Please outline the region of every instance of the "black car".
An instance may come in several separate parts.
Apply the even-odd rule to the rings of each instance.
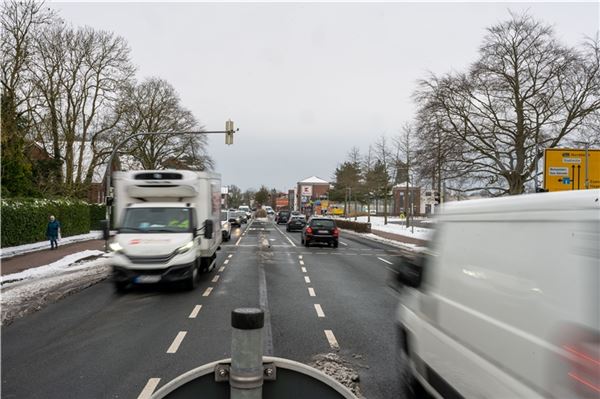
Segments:
[[[279,211],[275,219],[277,224],[286,224],[288,221],[290,217],[290,211]]]
[[[336,248],[338,247],[339,229],[337,228],[334,220],[330,218],[320,217],[312,217],[307,223],[307,225],[302,229],[301,243],[308,247],[312,243],[325,243]]]
[[[289,231],[296,230],[302,230],[306,224],[306,219],[304,215],[299,214],[297,215],[291,215],[286,224],[286,231],[291,232]]]

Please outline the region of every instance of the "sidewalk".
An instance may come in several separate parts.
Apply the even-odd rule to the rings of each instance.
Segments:
[[[6,275],[15,273],[32,268],[47,265],[57,261],[71,254],[88,250],[104,250],[104,241],[96,239],[87,241],[73,243],[71,244],[59,245],[58,249],[54,250],[47,249],[15,256],[1,261],[0,275]]]

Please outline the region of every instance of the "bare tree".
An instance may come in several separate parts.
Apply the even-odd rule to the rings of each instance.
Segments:
[[[533,178],[535,166],[543,153],[543,148],[552,148],[560,144],[566,136],[584,125],[585,121],[600,109],[600,86],[598,82],[598,40],[591,41],[581,50],[566,47],[558,43],[551,28],[526,15],[521,16],[511,15],[511,19],[489,28],[480,49],[480,56],[467,73],[450,74],[439,78],[434,76],[422,82],[416,96],[420,101],[421,111],[425,107],[443,118],[444,133],[451,135],[451,142],[460,142],[462,151],[454,160],[473,182],[469,190],[486,190],[498,194],[518,194],[523,192],[525,183]]]
[[[169,132],[198,131],[202,129],[191,112],[182,106],[178,95],[173,87],[167,81],[157,78],[150,78],[139,84],[129,88],[123,98],[124,116],[118,127],[122,134],[130,134],[140,132]],[[180,167],[196,170],[212,169],[213,162],[206,152],[207,140],[205,135],[199,134],[187,135],[153,135],[134,138],[124,152],[128,153],[146,169],[164,168],[176,161]]]

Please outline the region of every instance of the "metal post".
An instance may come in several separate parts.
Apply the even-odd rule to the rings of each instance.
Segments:
[[[231,364],[229,380],[230,382],[230,399],[258,399],[262,398],[263,372],[263,363],[262,359],[263,341],[264,312],[260,309],[256,308],[239,308],[232,311],[231,318],[231,323],[233,328],[231,350]]]
[[[585,189],[589,189],[589,179],[588,175],[589,161],[588,155],[589,157],[589,142],[586,142],[585,145],[585,185],[584,183]]]

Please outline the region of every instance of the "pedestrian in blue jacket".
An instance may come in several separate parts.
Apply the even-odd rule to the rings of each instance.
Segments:
[[[48,224],[46,233],[47,237],[50,241],[51,249],[56,249],[58,246],[58,240],[60,233],[60,222],[55,219],[54,215],[50,215],[49,220],[50,220]]]

